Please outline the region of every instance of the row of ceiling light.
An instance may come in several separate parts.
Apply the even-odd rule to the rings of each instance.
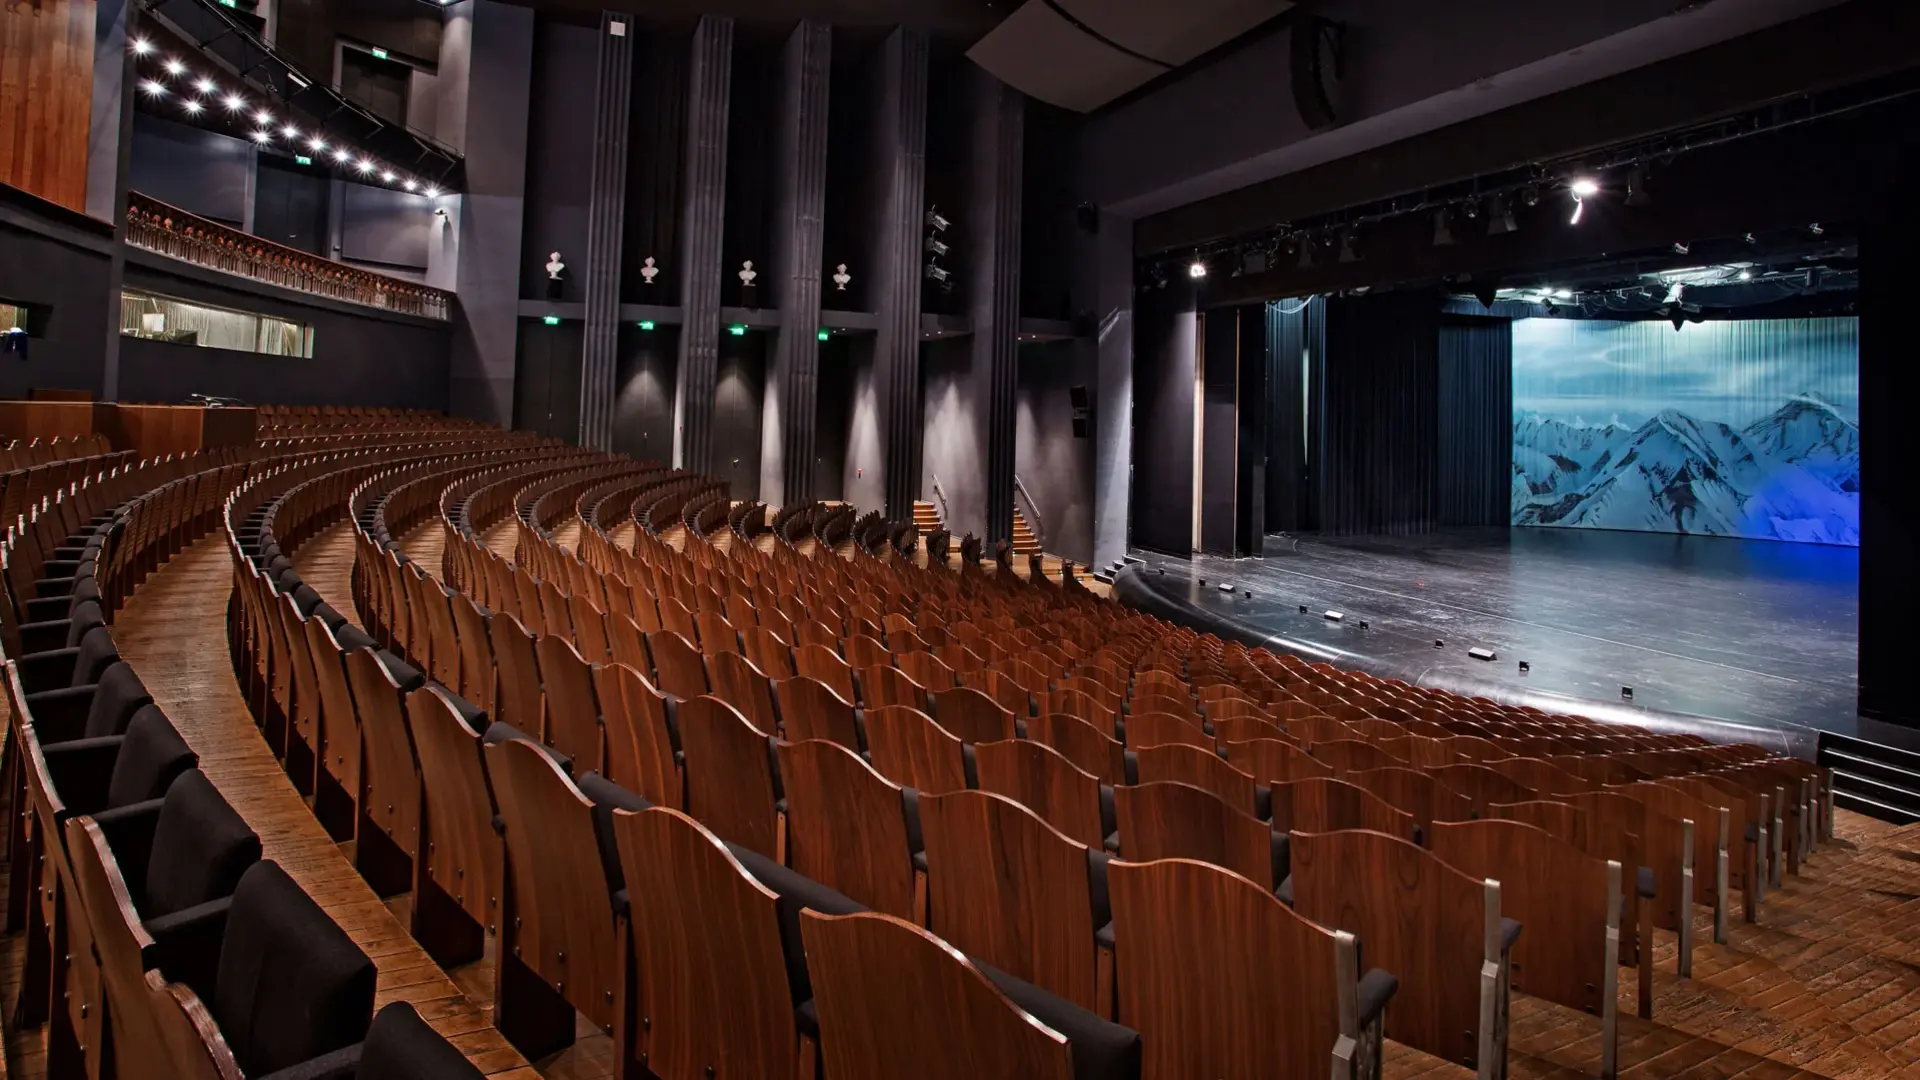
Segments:
[[[320,131],[304,131],[290,120],[276,125],[278,118],[268,109],[254,104],[238,90],[224,89],[211,76],[195,73],[178,57],[167,56],[159,62],[159,73],[141,81],[139,90],[148,97],[157,100],[177,95],[183,113],[196,119],[218,106],[236,121],[250,119],[254,127],[251,138],[257,145],[274,145],[277,139],[284,149],[307,162],[328,156],[336,166],[351,169],[368,182],[376,181],[430,199],[442,194],[435,184],[405,174],[368,156],[329,142]],[[129,47],[137,57],[149,58],[157,48],[146,38],[134,38]],[[169,86],[167,80],[177,80],[178,90]]]

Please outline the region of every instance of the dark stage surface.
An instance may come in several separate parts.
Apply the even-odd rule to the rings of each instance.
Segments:
[[[1678,535],[1567,529],[1457,529],[1413,537],[1268,538],[1265,559],[1175,558],[1142,551],[1116,584],[1125,602],[1207,629],[1374,674],[1516,704],[1660,726],[1679,725],[1718,739],[1738,738],[1811,758],[1818,729],[1910,745],[1914,734],[1855,718],[1859,560],[1856,548]],[[1469,658],[1466,650],[1477,645],[1498,652],[1492,663]],[[1345,613],[1343,623],[1324,619],[1327,609]],[[1632,703],[1622,701],[1621,686],[1633,687]]]

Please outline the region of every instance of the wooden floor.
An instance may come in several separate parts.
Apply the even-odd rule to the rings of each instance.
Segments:
[[[1674,935],[1657,934],[1654,1021],[1637,1019],[1631,973],[1622,970],[1620,1073],[1634,1080],[1769,1080],[1773,1078],[1920,1078],[1920,827],[1897,828],[1841,811],[1834,839],[1766,898],[1757,925],[1733,920],[1728,945],[1711,945],[1710,913],[1700,913],[1693,978],[1674,976]],[[203,767],[261,834],[266,847],[342,924],[380,966],[380,1001],[407,999],[489,1073],[590,1080],[615,1076],[611,1041],[582,1021],[576,1046],[527,1068],[486,1021],[494,972],[491,958],[443,974],[405,935],[405,898],[381,904],[315,822],[258,735],[230,674],[223,629],[228,568],[225,548],[211,541],[196,545],[150,581],[114,625],[121,648],[202,758]],[[1515,994],[1510,1035],[1510,1076],[1570,1080],[1596,1072],[1600,1026],[1595,1018]],[[320,533],[295,560],[304,578],[338,609],[351,615],[352,534],[344,523]],[[1389,1042],[1384,1072],[1394,1080],[1466,1078],[1470,1071]],[[45,1072],[37,1033],[8,1031],[6,1069],[33,1080]],[[442,536],[432,527],[402,537],[402,549],[437,573]],[[18,981],[20,942],[16,936],[0,948],[0,984],[9,1005]],[[495,550],[511,555],[514,531],[509,520],[482,537]],[[577,541],[578,523],[559,537]]]
[[[408,1001],[485,1074],[527,1080],[537,1075],[491,1025],[486,1009],[468,998],[411,938],[318,823],[259,734],[232,673],[225,632],[225,613],[232,572],[225,540],[208,537],[189,548],[144,584],[113,624],[118,648],[198,755],[201,769],[261,837],[265,856],[274,859],[329,913],[378,966],[376,1008],[392,1001]],[[336,529],[348,555],[351,559],[351,535]],[[341,593],[341,611],[351,611],[350,594]]]

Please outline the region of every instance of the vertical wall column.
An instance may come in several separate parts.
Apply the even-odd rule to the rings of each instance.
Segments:
[[[820,311],[832,35],[829,24],[803,19],[785,45],[779,134],[776,158],[777,208],[774,228],[771,284],[774,300],[782,315],[763,397],[760,500],[775,506],[812,499],[817,417],[817,390],[820,346],[816,334]]]
[[[1128,546],[1132,468],[1134,388],[1134,278],[1132,248],[1133,221],[1100,212],[1076,276],[1076,294],[1091,295],[1097,328],[1095,340],[1097,376],[1093,433],[1095,442],[1094,557],[1096,565],[1107,566],[1124,557]]]
[[[972,365],[986,423],[985,534],[988,543],[1011,539],[1015,491],[1016,401],[1018,386],[1017,334],[1019,325],[1025,98],[979,67],[970,67],[974,136],[971,149],[974,172],[968,216],[973,247],[972,316]]]
[[[100,0],[96,5],[92,94],[87,163],[86,211],[89,215],[118,225],[122,224],[131,158],[133,98],[129,92],[134,59],[127,43],[132,24],[137,18],[131,0]],[[124,278],[125,244],[114,244],[105,301],[107,326],[117,328],[120,320],[121,288]],[[120,334],[114,328],[105,337],[101,385],[102,400],[114,400],[118,397]]]
[[[458,265],[454,277],[458,298],[452,346],[449,401],[453,413],[504,426],[512,424],[517,342],[517,313],[526,174],[526,152],[534,28],[533,10],[497,0],[479,0],[453,8],[448,17],[469,19],[469,52],[466,84],[458,105],[443,107],[443,115],[462,119],[467,189],[459,201]]]
[[[675,465],[708,473],[712,467],[712,421],[717,377],[720,294],[730,101],[733,23],[730,18],[703,15],[693,36],[688,101],[687,151],[680,270],[683,312],[675,393]]]
[[[878,326],[874,369],[880,420],[884,513],[893,520],[908,520],[919,488],[921,435],[920,414],[921,272],[929,45],[924,29],[898,27],[883,45],[876,132],[882,213],[878,224]]]
[[[634,40],[629,16],[603,12],[598,55],[594,148],[590,178],[584,336],[577,444],[611,450],[615,369],[618,358],[618,325],[630,102]]]

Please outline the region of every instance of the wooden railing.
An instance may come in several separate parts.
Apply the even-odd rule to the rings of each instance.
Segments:
[[[197,216],[137,192],[130,192],[125,237],[131,245],[211,269],[327,298],[431,319],[446,320],[451,318],[451,294],[441,290],[357,268],[277,244]]]

